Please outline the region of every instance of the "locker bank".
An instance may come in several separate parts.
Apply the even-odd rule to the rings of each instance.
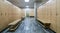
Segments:
[[[60,0],[0,0],[0,33],[60,33]]]

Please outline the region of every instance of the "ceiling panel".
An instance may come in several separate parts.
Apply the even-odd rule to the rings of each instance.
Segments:
[[[42,3],[48,1],[46,0],[30,0],[28,3],[23,0],[7,0],[9,1],[13,4],[21,8],[26,8],[26,6],[29,6],[29,8],[34,8],[34,2],[37,1],[38,3],[37,2],[38,5]]]

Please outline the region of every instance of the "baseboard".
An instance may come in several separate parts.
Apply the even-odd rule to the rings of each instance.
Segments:
[[[7,26],[7,27],[0,31],[0,33],[1,33],[6,30],[6,29],[10,27],[11,26]]]
[[[43,25],[44,25],[44,23],[37,19],[37,21]]]
[[[57,33],[55,31],[50,28],[47,28],[50,30],[55,33]]]

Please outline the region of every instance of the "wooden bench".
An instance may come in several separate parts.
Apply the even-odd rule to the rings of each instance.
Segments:
[[[51,22],[50,21],[46,21],[40,20],[38,17],[38,20],[44,25],[41,25],[45,28],[50,28]]]
[[[50,28],[51,23],[44,23],[44,28]]]
[[[21,21],[21,19],[19,19],[9,24],[10,28],[9,26],[9,31],[11,32],[15,31],[18,27],[20,23],[19,21]]]

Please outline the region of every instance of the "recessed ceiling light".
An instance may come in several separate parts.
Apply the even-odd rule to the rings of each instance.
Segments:
[[[25,6],[28,8],[30,6]]]
[[[29,2],[29,0],[25,0],[25,2]]]

